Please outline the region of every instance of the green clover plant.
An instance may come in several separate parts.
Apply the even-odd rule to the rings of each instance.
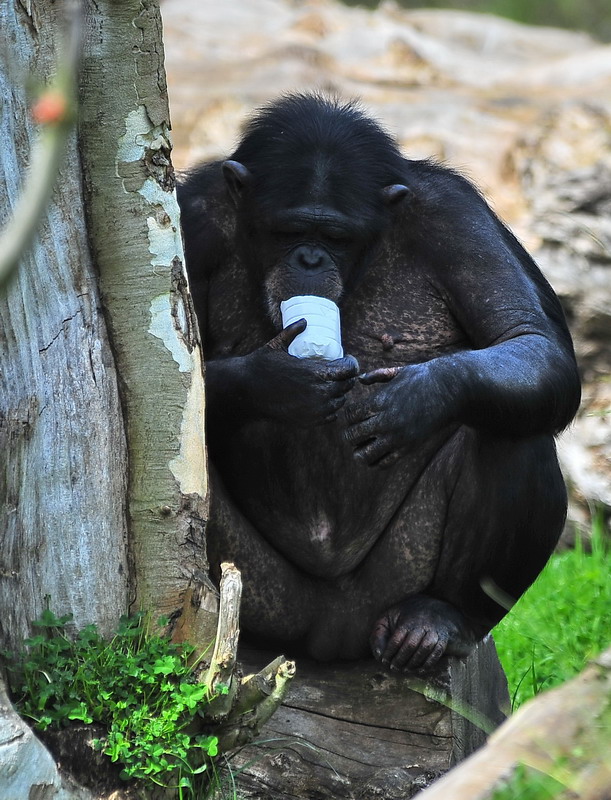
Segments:
[[[163,636],[149,632],[143,615],[122,619],[118,631],[110,641],[106,641],[93,625],[85,626],[74,638],[68,635],[66,627],[72,616],[57,617],[48,608],[33,624],[38,633],[25,642],[26,650],[17,656],[5,653],[13,698],[19,712],[41,730],[66,727],[73,721],[102,724],[108,733],[93,743],[95,747],[123,767],[121,776],[126,779],[135,778],[177,788],[178,798],[195,797],[195,791],[213,771],[213,763],[218,754],[217,736],[194,733],[191,724],[211,699],[205,685],[196,682],[189,658],[195,649],[190,645],[173,643]]]

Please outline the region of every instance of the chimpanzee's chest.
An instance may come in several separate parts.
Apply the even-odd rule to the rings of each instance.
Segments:
[[[340,299],[341,330],[344,352],[357,358],[362,369],[422,362],[441,355],[470,347],[467,338],[438,289],[428,279],[426,270],[416,263],[407,263],[404,256],[395,255],[387,248],[372,265],[364,280],[353,294]],[[270,320],[264,303],[263,292],[252,287],[244,270],[234,269],[212,277],[209,286],[205,349],[208,358],[221,358],[248,354],[269,341],[277,332]]]
[[[380,366],[395,366],[426,361],[432,358],[469,347],[468,337],[453,315],[441,293],[429,279],[425,270],[416,263],[406,263],[405,257],[393,259],[393,254],[385,252],[368,273],[364,281],[351,298],[347,298],[342,307],[342,333],[345,352],[358,358],[362,371]]]

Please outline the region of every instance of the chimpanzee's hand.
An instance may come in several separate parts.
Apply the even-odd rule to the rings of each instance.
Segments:
[[[306,329],[306,320],[299,320],[284,329],[272,340],[249,355],[249,380],[257,407],[268,416],[305,427],[326,423],[336,419],[338,411],[345,403],[346,395],[354,385],[359,368],[356,359],[350,356],[332,361],[292,357],[287,351],[289,346],[296,337]]]
[[[379,368],[358,377],[363,384],[384,384],[356,403],[347,405],[345,410],[346,428],[345,437],[355,450],[355,457],[371,465],[386,467],[391,465],[408,452],[424,442],[435,432],[451,421],[450,404],[447,394],[436,379],[429,362],[405,367]]]

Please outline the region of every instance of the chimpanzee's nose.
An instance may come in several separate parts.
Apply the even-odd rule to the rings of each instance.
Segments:
[[[299,265],[307,269],[314,269],[320,266],[323,260],[323,255],[320,249],[316,247],[307,245],[301,245],[295,253],[295,256]]]

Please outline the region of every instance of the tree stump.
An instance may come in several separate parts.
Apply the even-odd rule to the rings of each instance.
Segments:
[[[273,800],[344,798],[359,800],[374,798],[393,800],[410,798],[483,744],[487,734],[459,711],[491,730],[502,722],[509,707],[507,685],[491,636],[487,638],[464,663],[454,659],[427,684],[390,672],[374,661],[319,663],[297,658],[297,673],[282,706],[264,727],[258,742],[241,750],[230,762],[242,798]],[[245,672],[258,670],[269,658],[270,653],[242,648],[239,656]],[[444,698],[442,703],[432,697]]]

